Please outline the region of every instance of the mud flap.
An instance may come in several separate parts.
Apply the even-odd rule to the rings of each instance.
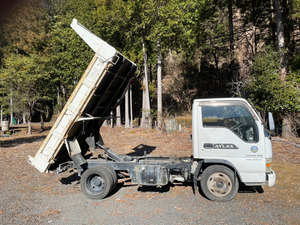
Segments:
[[[202,167],[203,161],[202,161],[200,162],[199,162],[195,170],[193,178],[193,190],[194,196],[196,191],[198,179],[201,167]]]

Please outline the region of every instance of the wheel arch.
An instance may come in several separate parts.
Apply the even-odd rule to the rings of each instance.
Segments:
[[[202,167],[203,171],[208,167],[214,165],[222,165],[228,167],[230,169],[237,175],[238,181],[242,182],[241,176],[239,172],[235,166],[230,162],[226,160],[222,159],[204,159]]]

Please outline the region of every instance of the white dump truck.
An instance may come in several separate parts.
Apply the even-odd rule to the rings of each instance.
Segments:
[[[110,112],[119,104],[131,80],[135,75],[137,68],[135,64],[126,58],[114,48],[86,29],[74,19],[71,26],[96,53],[94,57],[42,145],[34,157],[30,157],[29,162],[41,172],[46,172],[56,166],[59,173],[73,167],[81,178],[80,182],[82,191],[90,199],[101,199],[107,196],[115,187],[118,182],[130,179],[133,184],[160,187],[175,182],[193,182],[193,190],[197,188],[198,181],[200,180],[200,187],[207,198],[214,201],[229,201],[237,194],[240,185],[253,186],[269,185],[273,186],[277,177],[272,169],[272,148],[270,136],[260,116],[246,100],[239,98],[196,99],[193,103],[192,121],[193,131],[193,157],[155,157],[150,155],[136,156],[120,155],[109,148],[105,148],[99,130],[104,121],[110,116]],[[274,122],[270,113],[269,124],[270,130],[274,129]],[[88,157],[87,151],[99,152],[98,156]]]

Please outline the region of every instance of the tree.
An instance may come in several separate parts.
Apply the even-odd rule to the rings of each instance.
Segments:
[[[142,112],[141,128],[147,128],[145,129],[151,128],[151,124],[150,105],[149,87],[148,82],[148,70],[147,57],[147,53],[145,47],[145,43],[143,43],[144,62],[144,72],[142,89],[143,93]]]
[[[121,105],[117,106],[116,111],[116,127],[121,127],[121,106],[119,106]]]
[[[280,72],[279,77],[285,84],[288,71],[287,70],[287,65],[286,50],[284,36],[284,32],[282,15],[281,11],[280,2],[279,0],[274,0],[275,9],[276,15],[276,22],[277,30],[278,46],[280,62]],[[287,113],[283,116],[282,125],[282,136],[285,138],[290,138],[294,136],[292,129],[292,116],[288,113]]]
[[[53,89],[53,93],[59,92],[58,97],[61,101],[58,101],[58,111],[63,107],[76,85],[93,55],[93,52],[86,43],[84,43],[80,37],[74,32],[70,26],[72,19],[76,18],[87,27],[92,27],[94,22],[92,14],[95,9],[95,6],[91,0],[85,1],[81,1],[77,0],[73,1],[70,0],[58,1],[53,0],[48,3],[47,8],[47,13],[51,19],[49,22],[49,29],[52,31],[48,43],[49,47],[48,52],[48,69],[54,84]]]
[[[14,103],[13,108],[15,112],[22,111],[26,106],[28,125],[28,132],[31,133],[31,128],[30,123],[34,108],[40,100],[48,98],[48,94],[44,91],[49,89],[43,87],[44,84],[42,80],[47,79],[45,64],[46,61],[44,57],[47,39],[47,23],[48,21],[43,6],[43,0],[29,0],[31,1],[26,1],[12,7],[10,13],[11,17],[2,19],[2,23],[3,37],[5,41],[3,67],[1,70],[1,76],[2,82],[8,93],[10,93],[10,98]],[[46,76],[42,78],[43,74]]]
[[[18,102],[18,106],[14,106],[22,110],[25,106],[28,124],[28,133],[31,134],[31,121],[33,113],[36,107],[44,100],[48,100],[51,98],[46,94],[48,94],[47,87],[50,81],[50,76],[45,70],[45,63],[42,61],[45,60],[38,55],[32,54],[30,56],[16,55],[12,54],[5,59],[5,63],[6,67],[2,70],[1,74],[1,78],[4,82],[5,85],[10,92],[11,95],[15,102]]]
[[[162,88],[163,88],[162,81],[162,72],[165,71],[163,65],[163,59],[165,54],[171,50],[177,51],[181,52],[187,50],[186,48],[194,43],[195,39],[195,36],[192,31],[195,26],[196,22],[196,11],[198,4],[193,1],[188,1],[172,0],[166,1],[160,0],[162,1],[154,1],[152,8],[154,9],[152,14],[153,22],[150,29],[151,31],[149,34],[148,39],[152,41],[153,45],[156,44],[156,48],[157,76],[157,113],[158,127],[160,128],[162,125],[162,115],[163,111],[162,94],[163,93]]]
[[[41,117],[41,125],[43,125],[43,114],[47,113],[56,100],[62,104],[58,109],[65,103],[86,67],[92,56],[92,52],[90,49],[70,27],[71,20],[76,17],[91,27],[93,24],[92,14],[95,7],[92,0],[85,1],[57,0],[30,0],[21,2],[13,7],[7,17],[2,18],[1,27],[3,31],[3,38],[1,38],[1,43],[4,47],[4,57],[3,70],[7,75],[16,69],[12,67],[21,68],[31,74],[32,78],[28,76],[23,76],[24,79],[32,79],[32,85],[36,85],[32,94],[36,96],[33,99],[26,102],[24,96],[16,96],[20,87],[15,87],[13,101],[15,110],[23,110],[23,104],[27,105],[27,111],[30,111],[29,118],[34,111],[40,113]],[[19,62],[22,57],[26,62],[35,66],[35,70]],[[43,83],[41,78],[36,77],[38,74],[43,75],[47,85]],[[10,78],[10,83],[14,82],[18,84],[16,76]],[[9,78],[5,78],[7,82]]]
[[[130,128],[129,112],[130,105],[129,104],[129,89],[128,89],[125,94],[125,128]]]
[[[233,19],[233,13],[232,0],[227,0],[228,8],[228,16],[229,30],[230,34],[229,35],[230,39],[229,37],[230,43],[230,49],[233,50],[234,50],[234,36]]]
[[[286,80],[287,72],[287,67],[286,56],[285,52],[286,52],[284,36],[284,32],[282,16],[279,0],[274,0],[275,9],[276,15],[277,36],[278,40],[278,46],[280,58],[281,69],[280,74],[280,78],[284,81]]]
[[[160,127],[162,111],[178,113],[190,112],[193,99],[197,97],[220,97],[230,96],[228,83],[236,85],[234,93],[239,96],[250,96],[261,110],[272,110],[279,115],[294,115],[298,113],[296,104],[298,100],[295,96],[298,91],[300,65],[299,48],[299,0],[286,1],[254,0],[199,1],[187,0],[133,0],[129,1],[119,0],[28,0],[12,6],[5,14],[1,14],[0,29],[0,102],[3,113],[9,113],[12,108],[15,114],[24,111],[25,106],[34,105],[31,110],[41,115],[56,104],[58,111],[65,103],[93,55],[92,51],[69,26],[74,17],[138,65],[142,75],[134,82],[135,88],[132,94],[136,102],[132,103],[136,111],[143,112],[143,125],[145,120],[153,116],[157,105],[158,124]],[[35,86],[35,92],[29,97],[35,99],[34,103],[27,100],[18,90],[20,85],[17,78],[32,80],[32,84],[25,82],[28,87]],[[278,34],[278,52],[281,57],[272,59],[268,55],[276,56],[267,49],[276,45],[276,34]],[[274,61],[278,60],[283,72],[279,73]],[[32,75],[32,79],[19,72],[19,67],[25,72]],[[262,62],[261,54],[269,61],[269,66]],[[13,107],[9,107],[9,99],[13,99]],[[148,119],[147,126],[151,127],[150,119]],[[25,63],[34,64],[34,68]],[[12,77],[12,73],[20,74]],[[283,79],[275,79],[275,75]],[[275,9],[278,20],[276,22]],[[38,77],[38,73],[45,77]],[[270,80],[265,80],[264,76]]]
[[[161,45],[160,39],[158,39],[157,44],[158,53],[157,60],[157,110],[158,124],[158,128],[161,129],[162,125],[162,88],[162,59],[161,48],[160,43]]]
[[[265,52],[259,53],[255,58],[249,84],[246,89],[246,97],[250,97],[253,102],[260,111],[265,115],[269,111],[274,112],[283,118],[287,114],[300,113],[300,84],[296,74],[291,74],[287,76],[287,80],[283,81],[280,77],[281,72],[281,68],[280,59],[276,51],[272,50],[271,48],[267,48]],[[292,132],[292,125],[290,128]],[[284,129],[284,126],[281,128]]]
[[[102,38],[115,47],[121,49],[124,54],[134,61],[140,64],[143,62],[143,67],[142,90],[143,95],[142,106],[142,119],[141,126],[145,128],[151,127],[149,90],[148,83],[148,53],[146,44],[150,20],[148,16],[151,11],[151,7],[152,1],[129,1],[127,2],[119,0],[115,1],[105,0],[96,0],[97,9],[96,13],[97,21],[97,25]]]

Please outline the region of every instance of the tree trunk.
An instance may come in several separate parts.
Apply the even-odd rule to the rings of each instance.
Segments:
[[[26,114],[24,110],[23,113],[23,124],[26,123]]]
[[[67,95],[68,97],[68,91],[65,85],[61,84],[60,87],[62,95],[61,102],[63,107],[65,105],[68,99]]]
[[[110,116],[111,116],[110,121],[110,125],[112,129],[114,125],[113,112],[114,111],[111,111]]]
[[[104,120],[102,125],[103,127],[107,127],[107,120]]]
[[[44,113],[42,112],[40,112],[40,122],[41,128],[41,132],[45,130],[44,127]]]
[[[160,39],[158,39],[157,46],[158,50],[157,57],[158,62],[157,69],[157,115],[158,121],[157,119],[158,124],[158,128],[160,129],[162,125],[162,62],[161,47],[161,43]]]
[[[116,111],[116,127],[121,127],[121,106],[119,106],[121,105],[117,106]]]
[[[275,6],[276,19],[277,31],[278,46],[279,50],[280,59],[281,67],[280,76],[281,80],[285,82],[286,81],[287,71],[287,64],[285,51],[286,51],[285,45],[284,34],[284,29],[283,25],[281,9],[280,8],[280,4],[279,0],[274,0]]]
[[[229,24],[230,38],[229,36],[230,40],[230,49],[233,50],[234,50],[234,38],[233,23],[233,19],[232,4],[232,0],[228,0],[228,6],[229,20]]]
[[[148,77],[147,58],[147,54],[146,52],[144,40],[143,41],[143,45],[144,63],[144,69],[143,88],[143,95],[142,114],[142,118],[141,127],[144,128],[148,129],[151,128],[150,108],[150,98],[149,94]]]
[[[275,44],[276,40],[276,23],[274,23],[275,19],[274,10],[274,4],[273,0],[271,0],[270,3],[270,7],[271,11],[270,16],[270,21],[271,33],[272,40]]]
[[[132,96],[132,84],[130,84],[130,118],[131,116],[130,123],[130,128],[133,128],[133,111]]]
[[[293,119],[291,115],[288,114],[283,117],[282,126],[282,137],[285,138],[294,138],[295,136],[295,135],[293,131]]]
[[[46,106],[46,111],[45,120],[48,121],[50,120],[50,115],[49,108],[50,107]]]
[[[28,134],[32,134],[31,120],[28,119]]]
[[[274,0],[275,9],[276,17],[277,35],[278,43],[278,47],[279,51],[281,68],[280,75],[280,79],[284,82],[286,82],[287,72],[287,66],[286,53],[285,55],[286,50],[284,36],[284,30],[282,16],[280,5],[280,1],[278,0]],[[282,121],[282,137],[286,138],[290,138],[294,137],[292,126],[293,122],[292,121],[292,116],[287,112]]]
[[[1,105],[0,118],[0,124],[3,120],[3,106]]]
[[[13,125],[13,100],[11,95],[10,100],[10,125]]]
[[[32,118],[30,117],[32,117],[30,108],[27,116],[28,130],[28,134],[32,134],[31,120]]]
[[[129,117],[129,89],[128,89],[125,94],[125,128],[130,128]]]
[[[58,85],[57,87],[57,105],[61,105],[60,96],[60,89]]]

